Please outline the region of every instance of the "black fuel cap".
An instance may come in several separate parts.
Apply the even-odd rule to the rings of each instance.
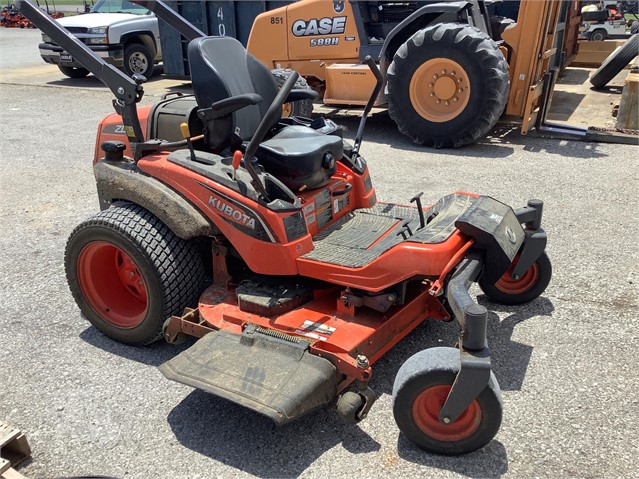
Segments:
[[[124,157],[123,153],[126,148],[125,144],[119,141],[106,141],[101,144],[101,148],[105,153],[105,159],[111,161],[121,161]]]

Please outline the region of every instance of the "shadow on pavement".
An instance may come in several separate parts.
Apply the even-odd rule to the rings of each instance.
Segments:
[[[582,68],[565,68],[559,75],[558,85],[583,85],[590,75],[590,70]],[[557,88],[554,93],[557,94]]]
[[[501,389],[505,391],[521,390],[532,354],[533,346],[517,342],[512,340],[513,333],[517,325],[536,316],[551,316],[555,308],[548,299],[541,297],[524,306],[506,306],[491,302],[484,294],[478,297],[478,303],[486,306],[489,311],[487,333],[492,367]],[[454,347],[458,340],[459,328],[457,321],[442,323],[428,319],[379,360],[374,366],[374,371],[370,384],[375,393],[391,395],[396,374],[403,363],[413,355],[424,349],[435,347]],[[500,322],[499,316],[491,311],[513,312]]]
[[[480,450],[461,456],[440,456],[427,453],[420,449],[409,441],[400,434],[397,447],[400,458],[424,466],[450,471],[473,478],[489,478],[500,477],[508,471],[508,462],[506,449],[499,441],[494,440]]]
[[[545,297],[541,297],[523,306],[507,306],[492,302],[484,295],[479,295],[478,300],[479,304],[486,306],[489,311],[487,336],[491,353],[491,364],[500,386],[503,391],[516,391],[521,390],[532,354],[533,346],[512,340],[513,333],[517,325],[531,318],[539,316],[552,316],[554,309],[552,302]],[[512,313],[500,322],[498,315],[490,311],[496,311]]]
[[[297,477],[328,450],[339,444],[353,454],[370,453],[380,449],[381,445],[358,427],[345,425],[334,412],[323,408],[292,423],[277,428],[271,420],[245,408],[196,389],[170,412],[168,422],[179,442],[187,448],[240,470],[261,477]]]
[[[194,339],[189,339],[184,343],[180,345],[167,344],[163,339],[147,346],[134,346],[123,344],[111,339],[104,335],[91,325],[80,334],[80,338],[89,344],[105,351],[133,361],[148,365],[157,367],[180,353],[189,347],[195,342]]]
[[[577,109],[587,95],[580,93],[562,91],[556,91],[553,95],[553,111],[547,115],[548,121],[568,121]]]

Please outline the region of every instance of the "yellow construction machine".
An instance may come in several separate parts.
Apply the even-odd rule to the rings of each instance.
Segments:
[[[376,102],[377,106],[386,106],[399,129],[416,143],[436,147],[456,147],[473,143],[485,135],[501,117],[519,122],[523,135],[535,127],[572,135],[586,135],[587,131],[545,123],[545,111],[549,103],[557,71],[568,44],[576,42],[581,2],[560,0],[507,2],[512,11],[511,18],[495,15],[495,5],[487,1],[426,1],[414,2],[303,0],[266,12],[256,18],[248,42],[248,51],[272,69],[291,69],[299,72],[313,88],[322,94],[324,103],[330,105],[365,105],[376,80],[363,62],[367,55],[377,60],[385,79],[385,87]]]

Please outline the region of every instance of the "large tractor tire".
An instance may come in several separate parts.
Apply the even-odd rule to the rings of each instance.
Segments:
[[[313,100],[307,99],[283,104],[283,117],[297,116],[307,118],[311,117],[313,110]],[[281,88],[292,73],[292,70],[288,69],[275,69],[271,71],[279,88]],[[311,89],[306,80],[301,76],[299,76],[295,84],[294,89]]]
[[[178,237],[162,222],[142,207],[129,203],[117,203],[111,207],[94,215],[75,228],[68,240],[65,256],[65,265],[68,283],[75,300],[85,317],[100,331],[111,338],[127,344],[148,344],[162,337],[162,325],[169,316],[182,314],[184,307],[195,306],[206,283],[202,259],[195,245]]]
[[[592,74],[590,81],[595,89],[599,89],[605,86],[629,63],[637,56],[639,47],[639,34],[634,34],[620,47],[610,54],[598,69]]]
[[[417,32],[398,49],[387,72],[386,94],[391,118],[396,122],[400,131],[410,137],[415,143],[437,148],[448,147],[458,147],[475,142],[489,132],[497,122],[504,110],[508,96],[509,84],[508,65],[497,45],[491,38],[476,28],[461,24],[447,23],[432,26]]]

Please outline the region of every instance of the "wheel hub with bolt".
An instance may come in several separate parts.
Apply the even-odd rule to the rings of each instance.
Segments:
[[[539,266],[535,263],[520,277],[511,277],[512,270],[517,263],[519,257],[518,254],[507,272],[496,282],[495,286],[501,291],[508,294],[521,294],[527,291],[535,285],[539,278]]]
[[[146,314],[148,302],[146,285],[137,265],[129,255],[120,248],[106,241],[95,241],[84,247],[78,258],[78,278],[80,287],[91,306],[104,320],[115,326],[123,328],[132,328],[138,325],[143,321]]]
[[[145,55],[140,52],[134,52],[129,58],[129,69],[135,73],[143,74],[147,71],[148,67],[148,60]]]
[[[439,420],[439,413],[449,394],[451,387],[450,385],[439,385],[428,388],[418,395],[413,404],[413,416],[416,424],[424,433],[433,438],[440,441],[458,441],[466,438],[473,434],[478,428],[482,418],[481,408],[475,399],[453,424],[449,418],[444,418],[443,422]]]
[[[464,69],[455,61],[444,58],[434,58],[425,62],[416,69],[410,81],[409,93],[412,106],[419,115],[432,122],[444,122],[452,120],[464,111],[470,98],[470,82]]]

